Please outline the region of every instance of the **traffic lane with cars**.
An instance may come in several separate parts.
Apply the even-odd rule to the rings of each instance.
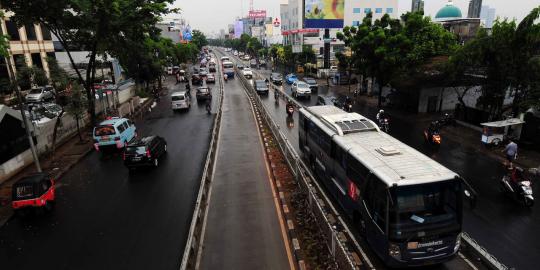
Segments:
[[[435,149],[426,144],[422,136],[422,131],[425,127],[412,120],[391,118],[390,129],[390,134],[458,173],[467,180],[478,193],[479,198],[474,209],[466,206],[464,213],[464,230],[499,259],[509,266],[526,269],[535,268],[533,262],[523,258],[529,258],[540,250],[540,237],[532,224],[538,224],[540,217],[537,210],[524,207],[514,200],[501,193],[499,189],[499,181],[505,171],[500,163],[474,149],[466,147],[459,143],[443,136],[443,142],[439,149]],[[267,99],[265,106],[275,116],[274,120],[281,126],[287,126],[284,132],[298,152],[297,113],[293,117],[293,123],[286,115],[284,102],[280,103],[281,108]],[[378,110],[369,106],[363,102],[355,104],[353,110],[374,120]],[[312,100],[297,99],[302,105],[311,106],[317,104],[312,95]],[[320,86],[318,94],[333,96],[326,86]],[[283,87],[275,86],[290,95],[290,87],[285,82]],[[534,187],[535,195],[540,192],[538,188]],[[263,74],[270,76],[270,72],[261,72]]]
[[[183,84],[174,85],[168,82],[169,93],[161,98],[144,120],[136,120],[139,136],[154,134],[164,137],[168,143],[168,152],[157,169],[139,170],[130,176],[118,153],[102,158],[100,153],[92,152],[61,178],[58,184],[56,209],[49,215],[33,217],[27,220],[13,218],[0,229],[0,259],[3,269],[34,269],[38,268],[85,269],[178,269],[187,236],[199,185],[200,178],[209,143],[214,116],[207,114],[205,107],[194,102],[190,110],[182,113],[174,113],[170,106],[170,92],[184,88]],[[217,86],[213,91],[217,95]]]

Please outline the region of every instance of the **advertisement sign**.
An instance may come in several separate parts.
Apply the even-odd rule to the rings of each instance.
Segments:
[[[243,34],[244,24],[243,26],[243,21],[240,20],[235,22],[234,33],[234,37],[237,38],[241,38],[239,37]]]
[[[261,27],[255,27],[255,26],[251,28],[251,36],[253,37],[257,37],[261,36],[262,32],[263,32],[263,28]]]
[[[319,31],[319,29],[292,29],[294,30],[282,31],[282,35],[300,34],[313,33],[318,33]]]
[[[186,41],[188,42],[192,40],[192,34],[191,27],[188,25],[184,27],[181,32],[181,40]]]
[[[273,24],[266,24],[265,26],[266,30],[265,28],[266,32],[266,36],[271,37],[269,36],[273,36],[273,31],[274,27]]]
[[[251,18],[266,18],[266,10],[250,10],[248,14],[248,17]]]
[[[345,0],[305,0],[305,7],[304,28],[342,28],[344,24],[344,4]]]

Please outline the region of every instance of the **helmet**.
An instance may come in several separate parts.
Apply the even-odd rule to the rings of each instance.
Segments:
[[[384,109],[383,111],[382,109],[378,112],[382,114],[383,112],[384,114]]]

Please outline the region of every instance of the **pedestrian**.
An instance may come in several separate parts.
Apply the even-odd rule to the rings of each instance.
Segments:
[[[511,139],[505,148],[502,152],[505,153],[507,162],[508,162],[507,166],[512,167],[513,164],[511,163],[517,158],[518,146]]]
[[[176,84],[180,83],[180,75],[178,71],[176,74]]]

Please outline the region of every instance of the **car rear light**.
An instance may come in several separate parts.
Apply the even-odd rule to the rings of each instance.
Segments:
[[[147,149],[146,152],[146,156],[149,158],[151,158],[151,155],[150,150]]]

